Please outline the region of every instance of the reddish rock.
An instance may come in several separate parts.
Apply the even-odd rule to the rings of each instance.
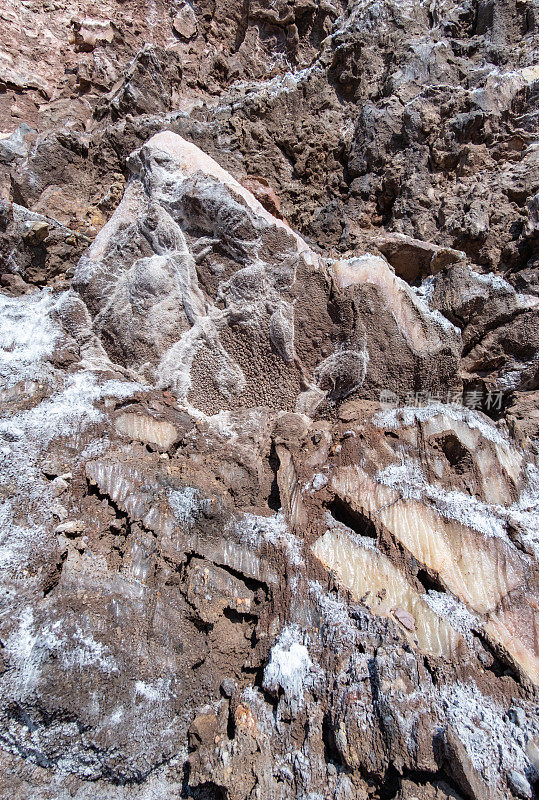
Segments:
[[[274,216],[280,219],[284,219],[281,210],[281,204],[279,199],[269,184],[264,178],[257,176],[245,176],[240,179],[240,184],[250,191],[263,206],[267,210]]]

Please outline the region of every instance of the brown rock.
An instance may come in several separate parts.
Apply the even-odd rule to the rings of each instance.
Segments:
[[[398,276],[410,283],[420,282],[424,278],[439,271],[452,264],[465,260],[465,253],[445,247],[441,247],[400,234],[385,234],[374,239],[374,243],[381,253],[386,257]]]
[[[537,763],[533,691],[539,677],[537,639],[536,433],[537,379],[537,80],[532,3],[434,3],[243,0],[165,3],[7,0],[0,11],[0,552],[0,796],[12,798],[74,796],[136,800],[148,796],[366,799],[380,795],[419,800],[530,796]],[[498,423],[457,400],[462,384],[469,391],[503,390]],[[388,261],[365,254],[375,244]]]
[[[539,444],[539,392],[517,392],[513,396],[507,408],[506,413],[507,420],[514,438],[525,447],[527,443],[533,443],[537,448]]]

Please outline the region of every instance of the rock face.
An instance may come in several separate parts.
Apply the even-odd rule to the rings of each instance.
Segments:
[[[3,11],[0,38],[0,259],[0,794],[2,798],[146,800],[150,798],[481,800],[536,797],[539,777],[538,639],[539,464],[536,103],[539,74],[533,63],[536,11],[531,2],[332,2],[206,3],[37,4],[12,0]]]

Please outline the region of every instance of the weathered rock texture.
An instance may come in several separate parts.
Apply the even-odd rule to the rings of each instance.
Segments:
[[[214,798],[233,800],[477,800],[536,797],[539,774],[538,685],[539,411],[537,239],[538,203],[536,8],[527,0],[292,2],[52,3],[10,1],[0,12],[0,377],[0,797],[40,800]]]

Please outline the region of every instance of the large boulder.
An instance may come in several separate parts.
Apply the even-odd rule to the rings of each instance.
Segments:
[[[120,206],[79,263],[73,284],[93,318],[93,327],[112,361],[169,390],[205,413],[246,406],[263,406],[312,412],[326,399],[334,403],[357,391],[372,399],[388,388],[403,398],[412,392],[438,393],[459,387],[459,341],[458,331],[438,313],[431,311],[381,258],[369,256],[326,264],[285,222],[270,215],[250,192],[198,148],[173,133],[163,132],[155,136],[129,159],[132,176]]]

